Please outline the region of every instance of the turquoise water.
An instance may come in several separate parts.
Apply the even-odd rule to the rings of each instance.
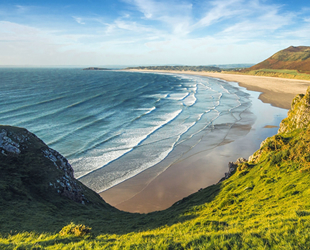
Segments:
[[[174,149],[178,146],[179,151],[175,158],[183,156],[198,143],[206,133],[212,133],[216,128],[216,124],[228,124],[218,138],[219,144],[234,123],[241,120],[241,114],[251,106],[250,95],[239,88],[223,81],[207,77],[118,71],[84,71],[80,69],[9,69],[1,68],[0,73],[0,124],[24,127],[35,134],[51,147],[58,151],[68,159],[75,171],[75,177],[79,179],[97,192],[105,190],[157,164],[171,155]]]

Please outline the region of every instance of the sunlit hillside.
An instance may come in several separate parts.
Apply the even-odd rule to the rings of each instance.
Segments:
[[[279,134],[265,140],[258,151],[246,162],[234,165],[231,177],[215,185],[206,188],[176,203],[168,210],[146,214],[130,214],[116,210],[102,202],[98,202],[95,194],[88,193],[89,204],[81,204],[61,195],[56,199],[56,203],[43,193],[34,197],[35,190],[26,188],[35,173],[41,174],[39,165],[33,172],[32,162],[42,159],[37,152],[32,151],[29,144],[23,144],[21,152],[25,165],[21,165],[20,158],[2,147],[1,162],[6,161],[7,177],[1,179],[1,204],[0,227],[1,234],[0,249],[171,249],[309,249],[310,221],[310,152],[309,143],[310,139],[309,116],[310,95],[309,90],[306,95],[299,95],[293,100],[292,109],[287,117],[281,124]],[[37,149],[41,147],[46,150],[45,146],[30,139]],[[5,128],[18,134],[22,131],[15,128]],[[19,190],[19,185],[24,185],[26,192]],[[40,188],[48,186],[41,182]]]

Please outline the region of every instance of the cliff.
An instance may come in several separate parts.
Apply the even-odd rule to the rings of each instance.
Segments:
[[[0,228],[0,232],[19,230],[58,230],[61,224],[77,220],[85,220],[80,216],[83,212],[88,211],[96,216],[98,212],[103,213],[103,217],[116,213],[120,212],[108,204],[96,193],[85,186],[80,182],[74,178],[74,173],[72,167],[64,157],[56,151],[50,148],[40,139],[25,129],[16,127],[6,126],[0,126]]]
[[[7,126],[0,126],[0,169],[1,173],[0,180],[0,199],[5,201],[25,199],[30,200],[44,200],[53,203],[57,203],[61,198],[66,199],[83,204],[98,203],[106,205],[102,199],[95,193],[74,178],[72,167],[65,158],[56,151],[50,148],[36,136],[25,129]]]

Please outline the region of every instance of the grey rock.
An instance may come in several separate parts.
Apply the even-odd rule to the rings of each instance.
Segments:
[[[2,152],[5,156],[6,155],[5,152],[16,154],[20,154],[20,152],[21,152],[19,148],[21,146],[17,142],[12,140],[8,135],[7,131],[3,130],[0,133],[0,148],[4,149],[2,151]],[[16,138],[15,139],[16,141]]]
[[[85,198],[84,194],[85,190],[74,177],[74,173],[73,169],[69,163],[66,158],[65,158],[55,150],[51,149],[46,145],[38,138],[35,135],[24,129],[13,127],[5,126],[0,127],[0,150],[1,154],[7,157],[18,157],[25,152],[30,150],[31,151],[34,146],[29,142],[31,141],[38,145],[35,147],[41,147],[42,156],[48,159],[52,164],[46,164],[51,167],[55,166],[55,168],[59,170],[57,179],[50,180],[46,184],[49,188],[54,189],[59,194],[77,202],[84,204],[89,201]]]
[[[234,164],[237,165],[235,164],[239,164],[249,161],[247,159],[240,157],[242,158],[238,158]]]

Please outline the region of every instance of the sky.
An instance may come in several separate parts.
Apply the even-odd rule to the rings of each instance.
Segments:
[[[63,66],[80,65],[91,66],[114,65],[217,65],[221,64],[256,63],[262,61],[278,51],[290,46],[310,46],[310,0],[162,0],[18,0],[0,0],[0,65],[25,66]]]

